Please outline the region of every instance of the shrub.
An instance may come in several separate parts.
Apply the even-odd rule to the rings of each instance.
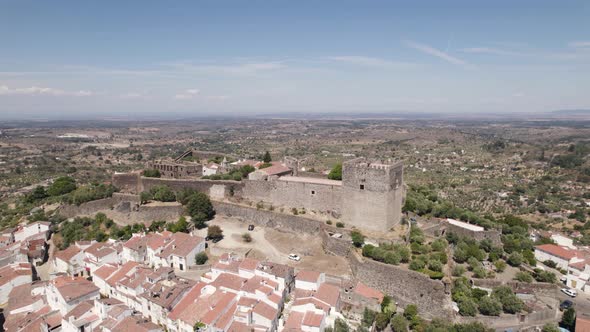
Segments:
[[[479,302],[479,312],[484,315],[489,316],[499,316],[502,311],[502,304],[498,300],[491,297],[483,297]]]
[[[432,260],[428,262],[428,269],[432,271],[438,272],[442,272],[442,270],[443,266],[441,262],[437,260]]]
[[[512,266],[517,267],[521,265],[523,261],[523,257],[521,253],[517,252],[512,252],[509,256],[507,262]]]
[[[523,310],[524,304],[514,293],[510,287],[506,286],[501,286],[494,289],[492,293],[492,297],[498,300],[501,304],[504,312],[511,314],[515,314]]]
[[[359,248],[363,246],[365,238],[363,234],[358,231],[355,230],[350,233],[352,240],[354,246]]]
[[[345,227],[344,223],[340,222],[337,222],[336,225],[337,228],[343,228]]]
[[[373,252],[376,247],[370,244],[366,244],[368,245],[363,246],[362,250],[362,254],[363,256],[372,258],[373,254]]]
[[[411,320],[415,318],[414,317],[418,316],[418,308],[417,306],[413,304],[410,304],[405,307],[403,315],[407,320]]]
[[[328,175],[328,179],[335,180],[342,180],[342,163],[337,163],[332,169]]]
[[[201,265],[205,264],[208,260],[208,257],[206,253],[204,252],[199,252],[195,257],[195,262],[197,265]]]
[[[546,260],[542,263],[545,265],[551,268],[555,268],[557,267],[557,263],[551,260]]]
[[[243,233],[242,236],[242,240],[247,243],[248,243],[252,242],[252,238],[250,234],[248,233]]]
[[[433,251],[439,251],[441,252],[445,250],[447,246],[447,242],[446,240],[442,238],[438,238],[431,243],[431,247]]]
[[[401,314],[398,314],[394,315],[390,322],[390,326],[393,331],[394,332],[407,332],[408,330],[408,321]]]
[[[326,223],[328,225],[332,225],[332,221],[331,220],[327,220]]]
[[[223,232],[221,228],[217,225],[211,225],[213,226],[209,226],[207,230],[207,236],[211,239],[219,239],[223,238]]]
[[[384,259],[383,261],[388,264],[394,265],[398,265],[400,263],[401,259],[399,255],[396,252],[388,251],[385,254]]]
[[[496,269],[496,271],[501,273],[502,272],[505,270],[507,264],[502,260],[496,260],[494,263],[494,265]]]
[[[487,275],[486,270],[482,267],[478,267],[473,270],[473,277],[481,279],[481,278],[485,278]]]
[[[533,273],[533,277],[536,281],[540,282],[555,283],[556,281],[556,277],[554,273],[552,272],[546,271],[536,268]]]
[[[415,259],[410,262],[409,267],[411,270],[418,271],[424,269],[424,268],[426,264],[424,261],[417,259]]]
[[[477,314],[478,308],[474,300],[473,300],[469,298],[465,298],[465,299],[459,302],[458,304],[459,310],[459,314],[463,316],[474,316]]]
[[[462,276],[465,272],[466,270],[464,266],[460,265],[455,265],[453,269],[452,274],[453,276],[458,277]]]
[[[142,174],[144,177],[148,177],[159,178],[161,177],[161,173],[160,172],[158,169],[145,169]]]
[[[48,187],[47,192],[48,196],[58,196],[66,194],[71,192],[76,189],[76,184],[74,179],[70,177],[64,176],[66,177],[61,177],[57,179]]]
[[[522,282],[531,283],[533,280],[533,278],[530,273],[521,271],[517,272],[514,278],[516,280]]]

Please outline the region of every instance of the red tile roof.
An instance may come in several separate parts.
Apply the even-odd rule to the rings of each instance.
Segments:
[[[381,303],[384,297],[383,293],[373,288],[369,287],[364,284],[360,282],[358,282],[354,290],[355,293],[362,296],[366,298],[371,298],[375,299],[380,303]]]
[[[72,245],[67,248],[63,250],[59,251],[54,254],[54,258],[59,259],[65,262],[69,262],[72,258],[82,251],[81,249],[74,245]]]
[[[61,276],[51,281],[51,282],[64,299],[68,302],[93,293],[98,292],[99,288],[91,282],[82,277],[77,277]]]
[[[567,249],[567,248],[552,244],[546,244],[542,245],[539,245],[535,247],[537,249],[544,252],[549,254],[569,261],[571,259],[578,256],[579,252],[576,250]]]
[[[590,318],[582,317],[578,316],[576,319],[575,332],[590,332]]]
[[[296,276],[296,280],[307,282],[311,282],[313,283],[317,282],[320,277],[321,273],[316,271],[304,270],[302,270],[298,272]]]

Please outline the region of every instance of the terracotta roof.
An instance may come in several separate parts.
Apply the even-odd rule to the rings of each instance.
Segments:
[[[32,269],[31,264],[27,263],[14,263],[0,268],[0,286],[4,285],[10,282],[16,278],[22,276],[28,276],[32,279]]]
[[[134,234],[131,238],[124,243],[123,246],[134,251],[139,251],[146,248],[148,237],[143,235],[144,234]]]
[[[590,318],[582,317],[578,316],[576,319],[575,332],[590,332]]]
[[[61,276],[51,281],[51,282],[64,299],[68,302],[93,293],[98,292],[99,288],[91,282],[82,277],[77,277]]]
[[[236,275],[227,273],[222,273],[210,284],[216,287],[223,287],[237,291],[241,290],[244,285],[248,279],[240,277]]]
[[[279,163],[278,163],[268,167],[260,169],[259,170],[270,176],[274,175],[278,175],[287,174],[293,171],[290,168]]]
[[[301,331],[302,327],[303,317],[304,319],[304,313],[299,312],[295,311],[291,311],[291,312],[285,323],[284,327],[284,331]]]
[[[147,332],[155,330],[158,331],[164,331],[159,326],[153,323],[147,319],[140,316],[128,316],[121,321],[112,328],[111,332],[127,332],[131,331],[138,332]]]
[[[315,296],[319,299],[328,304],[334,307],[336,306],[340,296],[340,290],[338,287],[328,284],[325,283],[321,285],[320,286]]]
[[[274,320],[278,315],[278,309],[275,308],[261,301],[255,305],[253,309],[253,313],[255,313],[270,320]]]
[[[82,316],[87,312],[91,310],[94,306],[93,301],[89,300],[88,301],[84,301],[79,304],[67,313],[64,317],[65,320],[69,320],[71,316],[72,318],[77,319]]]
[[[183,257],[185,257],[192,251],[200,244],[205,241],[204,238],[199,237],[180,232],[172,234],[171,240],[166,245],[162,252],[158,256],[166,258],[172,255]]]
[[[307,282],[317,282],[320,277],[321,273],[316,271],[306,270],[302,270],[298,272],[296,276],[296,280]]]
[[[578,256],[579,254],[577,250],[572,250],[567,248],[552,244],[546,244],[542,245],[539,245],[535,247],[537,249],[544,252],[549,254],[569,261],[571,259]]]
[[[294,268],[291,267],[287,265],[270,262],[262,262],[262,263],[258,265],[257,270],[262,271],[280,278],[286,278],[290,275],[294,275]]]
[[[355,293],[362,296],[366,298],[371,298],[375,299],[380,303],[381,303],[384,297],[383,293],[362,283],[359,281],[356,286],[354,290]]]
[[[63,250],[59,251],[54,254],[54,259],[59,259],[65,262],[69,262],[71,259],[82,251],[81,249],[74,245],[70,245],[69,247]]]
[[[307,311],[304,316],[302,323],[302,325],[314,327],[320,327],[322,322],[324,318],[324,316],[310,311]]]
[[[239,265],[239,269],[245,270],[248,271],[254,271],[260,262],[260,261],[254,259],[248,258],[244,258]]]
[[[170,319],[174,320],[178,319],[179,315],[198,299],[204,286],[206,286],[206,284],[202,282],[199,282],[191,288],[173,309],[168,316]]]
[[[117,267],[113,265],[109,264],[105,264],[100,267],[94,272],[94,276],[106,281],[108,277],[112,275],[116,270],[117,272]]]
[[[118,271],[117,271],[110,276],[106,281],[110,286],[115,286],[117,282],[118,282],[126,276],[132,270],[136,268],[139,264],[131,261],[126,263],[119,267]]]

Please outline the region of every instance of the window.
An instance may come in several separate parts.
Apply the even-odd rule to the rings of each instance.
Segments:
[[[183,269],[183,265],[181,262],[179,265],[181,272]]]
[[[313,197],[316,193],[315,190],[311,190],[311,194]]]
[[[360,190],[364,190],[365,188],[364,184],[361,184],[360,186]]]

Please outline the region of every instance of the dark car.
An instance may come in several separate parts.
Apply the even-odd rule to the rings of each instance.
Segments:
[[[252,224],[251,223],[248,227],[248,231],[253,231],[254,229],[254,225]]]
[[[569,300],[564,300],[560,305],[560,310],[563,310],[561,311],[571,308],[573,306],[573,302]]]
[[[220,237],[215,237],[217,238],[213,238],[212,241],[214,243],[216,243],[222,240],[222,238]]]

